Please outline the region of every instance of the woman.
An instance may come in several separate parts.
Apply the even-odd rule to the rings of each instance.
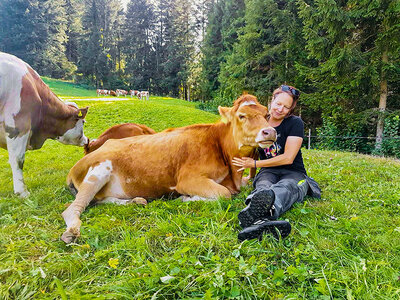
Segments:
[[[300,117],[294,116],[293,112],[301,93],[293,86],[283,85],[273,92],[269,115],[268,122],[277,132],[277,140],[271,147],[264,149],[258,148],[260,160],[255,160],[249,157],[233,158],[233,165],[240,167],[239,171],[248,168],[261,168],[254,180],[253,184],[254,190],[246,199],[247,207],[240,212],[238,216],[241,227],[245,229],[239,233],[239,240],[260,238],[264,232],[272,233],[276,238],[288,236],[291,230],[290,222],[285,221],[277,221],[278,217],[288,210],[296,202],[302,202],[310,187],[311,196],[320,198],[320,190],[317,183],[308,177],[304,167],[301,150],[304,134],[304,124]]]

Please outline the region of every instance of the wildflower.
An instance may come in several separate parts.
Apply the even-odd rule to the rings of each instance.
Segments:
[[[119,263],[119,259],[117,258],[110,258],[108,261],[109,266],[114,269],[116,269]]]

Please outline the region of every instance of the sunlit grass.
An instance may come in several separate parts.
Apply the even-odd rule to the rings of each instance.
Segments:
[[[52,90],[55,94],[62,98],[66,96],[71,97],[97,97],[96,90],[95,88],[91,89],[87,89],[87,87],[81,86],[68,81],[60,80],[42,76],[42,79]]]
[[[27,152],[24,175],[31,195],[28,199],[20,199],[12,194],[11,171],[7,162],[8,156],[5,150],[0,151],[0,299],[56,298],[89,299],[96,297],[103,299],[197,299],[235,298],[246,299],[399,299],[400,295],[400,175],[400,165],[398,161],[356,154],[327,151],[304,150],[305,163],[310,175],[320,183],[324,194],[321,200],[308,198],[283,216],[292,223],[293,232],[286,240],[278,242],[267,236],[261,242],[256,240],[239,243],[236,236],[239,230],[237,214],[244,206],[243,201],[250,191],[249,187],[233,198],[210,202],[184,203],[178,200],[155,200],[145,207],[133,205],[129,206],[101,205],[88,208],[82,216],[82,235],[76,244],[66,246],[59,238],[65,227],[61,213],[73,198],[66,188],[65,179],[69,170],[84,152],[81,148],[63,145],[53,141],[47,141],[41,150]],[[135,100],[110,102],[78,101],[79,106],[90,106],[85,132],[92,139],[112,125],[127,122],[143,123],[159,131],[169,127],[216,121],[218,116],[195,109],[192,103],[170,98],[153,97],[147,102]]]

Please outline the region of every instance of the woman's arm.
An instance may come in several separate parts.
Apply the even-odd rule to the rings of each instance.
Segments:
[[[301,147],[303,139],[302,137],[292,136],[288,136],[284,149],[284,153],[275,157],[269,159],[261,160],[256,161],[256,167],[272,167],[292,164],[297,154]],[[247,168],[255,168],[255,161],[253,158],[247,157],[238,158],[234,157],[232,161],[233,165],[239,167],[238,172],[243,170]]]

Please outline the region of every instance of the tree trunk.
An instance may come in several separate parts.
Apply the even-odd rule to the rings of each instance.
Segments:
[[[380,151],[382,146],[382,140],[384,128],[384,120],[385,116],[384,113],[386,109],[387,97],[388,92],[387,87],[387,82],[386,75],[384,70],[383,68],[381,72],[380,93],[379,109],[378,116],[378,121],[377,125],[376,138],[375,151]],[[388,62],[388,55],[387,50],[386,48],[382,55],[382,60],[383,64],[382,69]]]

